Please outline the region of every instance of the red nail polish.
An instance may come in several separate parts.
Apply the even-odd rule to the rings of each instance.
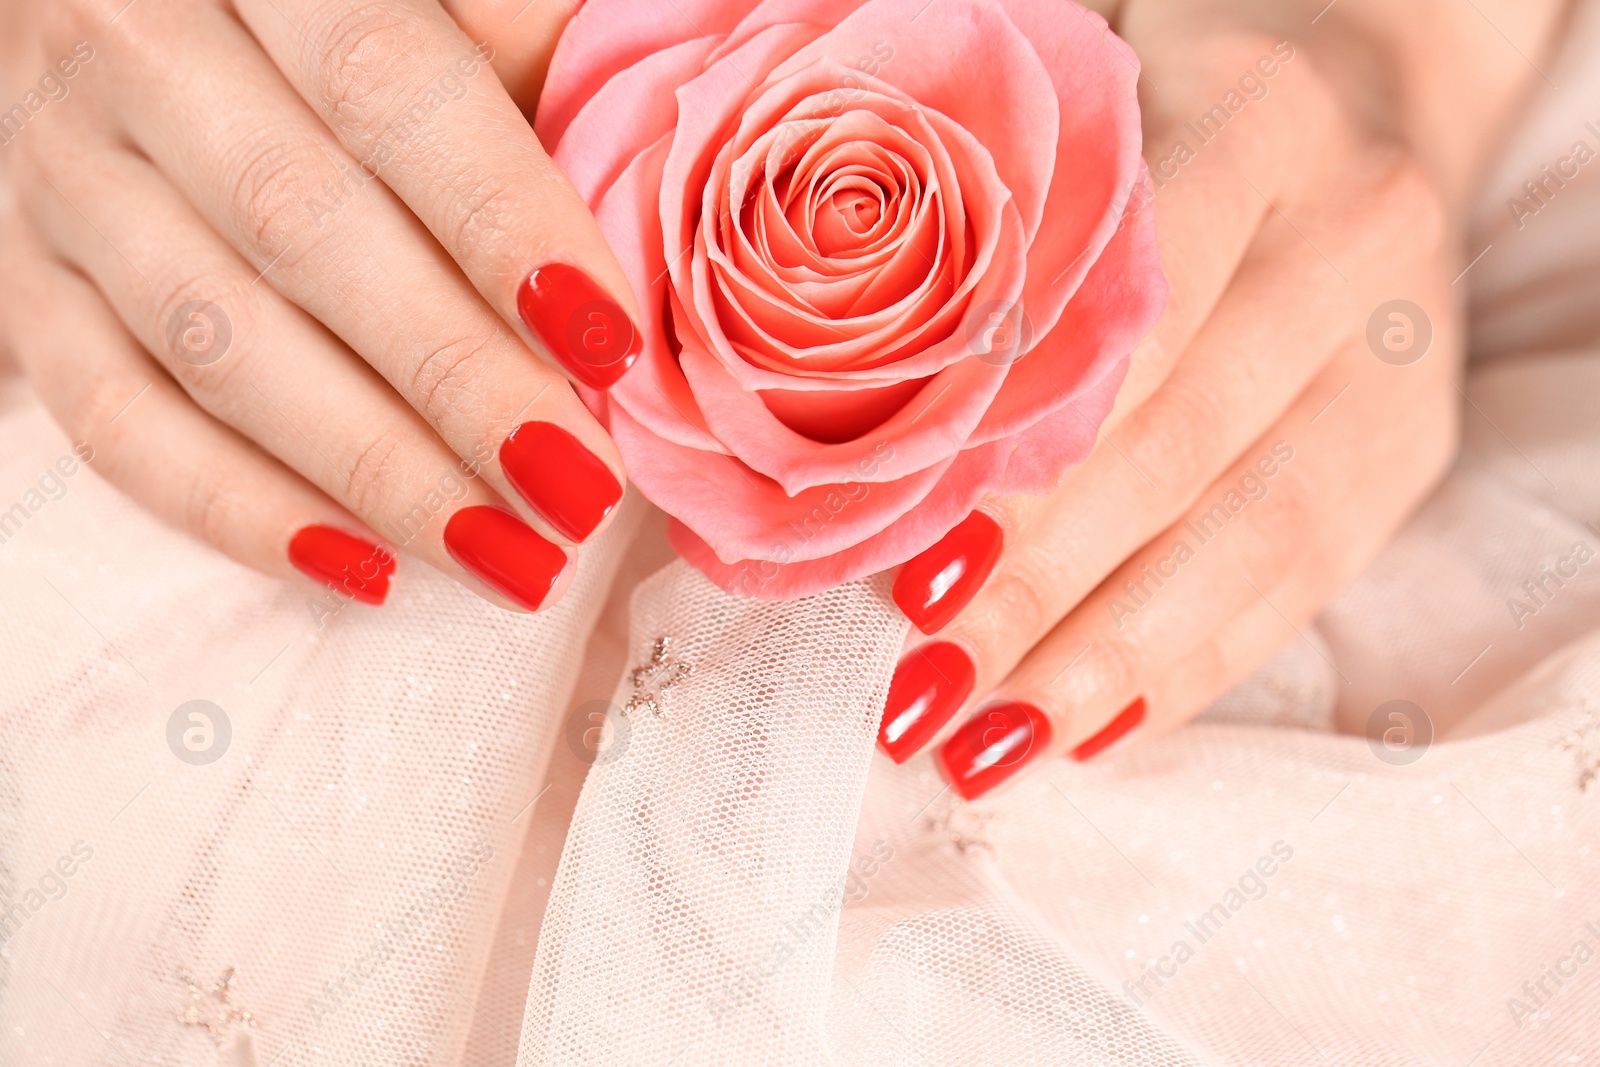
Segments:
[[[624,310],[582,271],[565,264],[553,263],[535,269],[518,289],[517,304],[522,319],[570,373],[592,388],[603,390],[615,384],[636,360],[642,348],[642,339]]]
[[[905,564],[896,578],[893,588],[893,598],[907,617],[922,633],[931,635],[946,626],[973,597],[994,568],[1001,552],[1003,537],[1000,526],[986,514],[975,511],[932,546]]]
[[[891,682],[878,738],[880,748],[897,763],[904,763],[934,737],[972,692],[975,681],[975,668],[971,658],[960,646],[947,642],[935,642],[914,649],[901,660]]]
[[[559,580],[568,562],[566,551],[544,538],[510,513],[492,506],[469,506],[456,511],[447,523],[443,535],[445,548],[461,566],[510,600],[530,610],[538,610]]]
[[[576,542],[585,541],[622,498],[622,487],[609,468],[565,429],[548,421],[523,423],[503,442],[498,455],[507,478],[525,500],[562,535]]]
[[[967,800],[977,799],[1011,776],[1025,762],[1048,746],[1052,731],[1049,720],[1039,708],[1024,702],[1009,702],[983,708],[944,743],[938,755],[946,779],[957,793]]]
[[[288,557],[292,565],[308,576],[327,585],[336,591],[368,604],[381,605],[386,598],[396,563],[394,555],[387,549],[329,526],[319,524],[305,527],[295,533],[288,546]]]
[[[1109,747],[1141,723],[1146,715],[1146,704],[1141,696],[1125,708],[1098,732],[1075,747],[1071,753],[1072,758],[1079,761],[1086,761]]]

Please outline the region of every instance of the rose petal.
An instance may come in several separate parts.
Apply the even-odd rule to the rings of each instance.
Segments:
[[[696,529],[676,520],[668,525],[674,549],[715,583],[731,592],[773,599],[791,599],[809,595],[896,566],[928,548],[964,519],[990,490],[998,494],[1047,493],[1057,485],[1063,473],[1087,457],[1095,445],[1097,429],[1113,405],[1126,368],[1126,360],[1113,373],[1080,396],[1077,412],[1070,408],[1053,415],[1014,442],[997,442],[964,452],[923,502],[878,534],[849,549],[826,557],[782,563],[783,553],[757,555],[731,563],[721,560]],[[864,508],[872,497],[855,502]]]

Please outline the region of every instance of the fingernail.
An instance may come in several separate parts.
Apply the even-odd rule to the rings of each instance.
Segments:
[[[304,527],[295,533],[288,546],[288,559],[297,570],[335,590],[367,604],[380,605],[385,601],[396,564],[394,555],[387,549],[329,526],[317,524]]]
[[[446,550],[461,566],[510,600],[531,611],[538,610],[555,587],[569,560],[564,550],[541,536],[510,513],[491,506],[469,506],[456,511],[447,523],[443,535]]]
[[[615,384],[636,360],[642,348],[642,339],[627,314],[587,274],[566,264],[554,263],[536,268],[518,289],[517,304],[522,319],[570,373],[592,388],[604,390]]]
[[[907,617],[922,633],[931,635],[946,626],[974,596],[993,569],[1000,555],[1003,539],[1001,527],[985,513],[975,511],[932,546],[905,564],[896,578],[893,588],[893,598]]]
[[[935,642],[914,649],[901,660],[891,681],[878,739],[880,748],[897,763],[903,763],[933,738],[970,695],[975,683],[975,667],[970,657],[961,647],[949,642]]]
[[[564,536],[576,542],[585,541],[622,498],[622,487],[609,468],[573,435],[553,422],[527,422],[518,427],[503,443],[499,453],[501,465],[509,481],[534,510]]]
[[[1051,736],[1051,723],[1039,708],[1024,702],[1007,702],[982,709],[945,742],[938,756],[946,780],[957,793],[967,800],[976,799],[1004,781],[1033,756],[1047,747]]]
[[[1143,721],[1146,713],[1146,704],[1141,696],[1125,708],[1098,732],[1074,748],[1071,753],[1072,758],[1079,761],[1086,761],[1106,749],[1131,731]]]

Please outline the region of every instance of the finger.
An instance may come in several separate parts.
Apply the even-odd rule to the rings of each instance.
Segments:
[[[1300,571],[1323,571],[1340,580],[1366,561],[1443,470],[1453,452],[1453,406],[1428,371],[1384,366],[1360,343],[1350,346],[1288,413],[1174,525],[1133,556],[1029,653],[995,693],[998,700],[956,731],[939,751],[940,763],[955,790],[968,798],[983,794],[1038,759],[1066,751],[1083,760],[1101,752],[1146,720],[1150,685],[1200,650],[1217,630],[1256,607],[1266,597]],[[1340,419],[1352,420],[1349,426],[1311,421],[1328,399],[1348,384]],[[1272,455],[1280,464],[1269,482],[1253,481],[1256,453]]]
[[[625,373],[640,351],[633,294],[584,202],[542,149],[527,120],[495,78],[468,76],[446,122],[412,120],[439,92],[439,78],[481,69],[485,55],[436,3],[425,0],[237,0],[238,13],[297,90],[355,159],[381,160],[383,181],[412,209],[506,323],[525,325],[531,338],[578,379],[597,389],[607,388]],[[592,336],[575,324],[595,315],[605,328]]]
[[[238,25],[223,12],[203,9],[172,25],[166,46],[218,56],[217,63],[185,68],[181,87],[167,66],[118,73],[129,81],[120,109],[134,139],[227,241],[251,262],[263,280],[347,341],[504,499],[526,503],[526,517],[552,540],[582,542],[603,527],[622,496],[622,464],[609,438],[557,372],[534,359],[398,199],[347,155]],[[177,92],[205,104],[174,111],[161,105]],[[452,84],[465,93],[467,82],[451,73]],[[467,111],[469,99],[449,103]]]
[[[6,334],[42,401],[73,440],[75,454],[63,463],[87,462],[141,505],[249,567],[278,578],[321,583],[339,594],[330,607],[320,603],[319,615],[339,610],[348,599],[376,605],[385,601],[396,565],[392,551],[354,517],[237,434],[200,411],[145,354],[90,283],[49,256],[20,218],[0,257],[0,277],[15,301]]]
[[[500,604],[531,611],[554,601],[570,569],[568,554],[523,525],[484,527],[470,516],[503,508],[503,501],[452,454],[416,414],[363,364],[300,310],[252,279],[249,267],[225,247],[149,164],[127,152],[105,146],[56,166],[53,178],[25,179],[22,190],[49,241],[89,275],[133,334],[201,408],[249,437],[405,551],[420,557]],[[508,573],[498,565],[503,556],[522,560],[522,568]]]

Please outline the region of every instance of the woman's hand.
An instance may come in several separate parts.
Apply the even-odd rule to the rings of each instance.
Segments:
[[[879,743],[897,761],[913,755],[976,706],[939,750],[944,774],[961,796],[976,797],[1049,755],[1091,758],[1131,731],[1174,729],[1267,659],[1371,558],[1447,467],[1454,455],[1461,346],[1452,281],[1464,264],[1451,227],[1480,150],[1523,78],[1493,56],[1481,81],[1505,87],[1485,102],[1485,129],[1451,143],[1407,146],[1327,66],[1353,62],[1348,25],[1329,15],[1284,36],[1249,4],[1192,5],[1136,0],[1122,6],[1118,27],[1142,57],[1147,151],[1171,296],[1166,314],[1138,353],[1098,449],[1049,497],[994,500],[898,574],[894,596],[923,633],[939,635],[906,654],[891,687]],[[1405,103],[1421,111],[1450,97],[1449,86],[1434,85]],[[1372,6],[1355,0],[1340,17],[1368,20]],[[1460,70],[1483,67],[1463,56]]]
[[[546,355],[586,385],[604,389],[627,369],[637,348],[628,289],[584,204],[553,166],[490,65],[494,50],[457,27],[489,23],[476,4],[393,0],[53,0],[39,12],[35,81],[4,127],[19,207],[0,252],[0,347],[12,350],[48,407],[98,469],[137,500],[245,563],[275,576],[302,572],[357,600],[382,602],[398,550],[426,560],[502,605],[537,610],[560,594],[574,545],[596,533],[622,495],[623,469],[611,442]],[[571,6],[556,2],[527,17],[513,38],[519,91],[532,92]]]

